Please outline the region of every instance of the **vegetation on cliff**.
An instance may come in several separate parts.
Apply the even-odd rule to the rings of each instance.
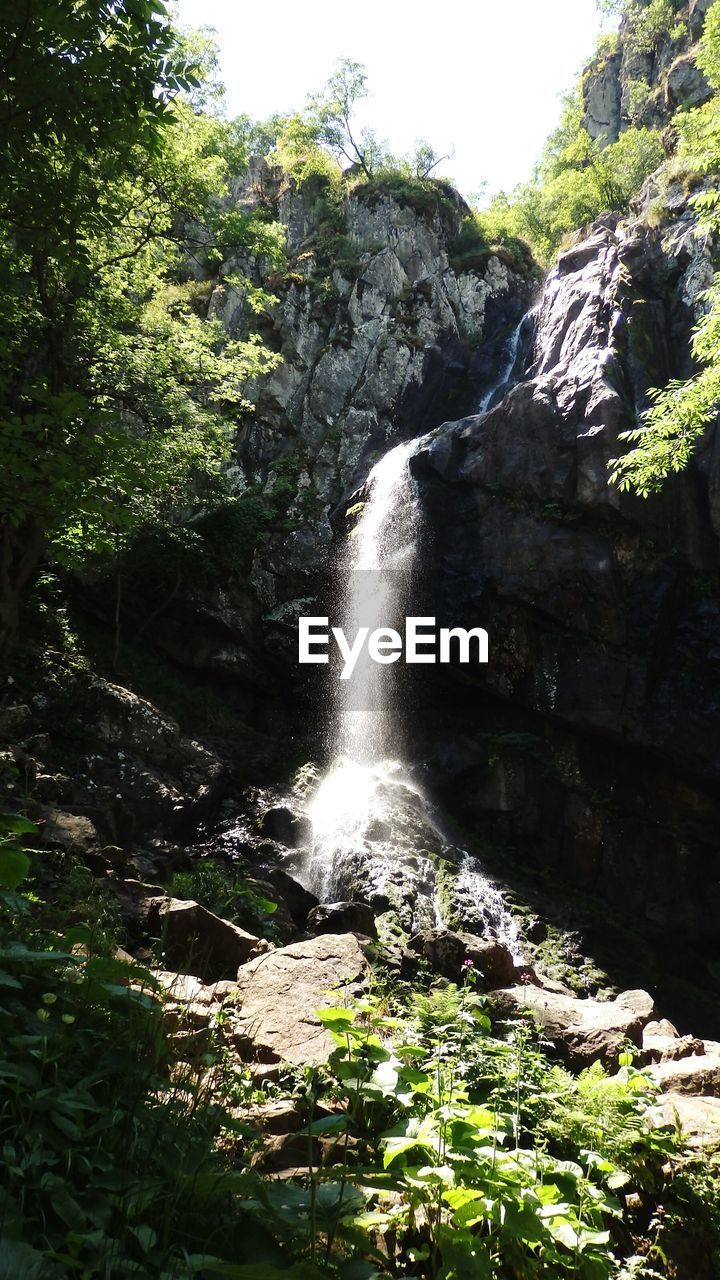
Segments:
[[[716,417],[720,408],[720,274],[716,274],[713,283],[704,296],[704,315],[694,331],[692,353],[700,369],[690,380],[672,380],[667,386],[651,391],[652,406],[639,425],[623,437],[635,447],[613,462],[615,480],[623,490],[631,488],[644,496],[659,489],[668,476],[685,468],[706,428]],[[695,171],[703,177],[699,190],[692,199],[700,230],[715,240],[720,232],[720,195],[717,190],[720,173],[720,3],[716,0],[708,12],[697,61],[715,93],[709,101],[696,109],[676,115],[674,123],[679,135],[678,164],[688,170]]]
[[[0,22],[4,90],[0,114],[0,233],[2,248],[0,321],[2,422],[0,437],[0,645],[11,640],[17,627],[20,594],[49,548],[56,559],[77,566],[90,557],[105,557],[119,569],[131,535],[140,528],[172,529],[181,540],[196,511],[223,501],[223,470],[240,417],[247,410],[246,381],[276,361],[255,336],[230,341],[219,322],[201,316],[206,290],[194,267],[242,252],[277,259],[282,249],[276,229],[261,217],[244,215],[223,205],[228,175],[245,161],[234,127],[203,111],[204,47],[175,36],[161,4],[136,2],[131,9],[99,1],[63,9],[52,3],[36,5],[31,23],[20,8],[6,9]],[[249,302],[263,305],[256,291]]]

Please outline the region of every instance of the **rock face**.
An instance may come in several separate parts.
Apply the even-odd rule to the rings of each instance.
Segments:
[[[316,1017],[316,1010],[343,1002],[360,991],[367,973],[367,962],[358,938],[349,934],[326,935],[271,952],[242,966],[237,977],[238,1002],[237,1033],[239,1044],[246,1043],[251,1054],[263,1061],[285,1061],[298,1065],[316,1065],[325,1061],[334,1046],[331,1038]]]
[[[674,5],[674,20],[657,28],[651,16],[649,24],[645,12],[646,4],[637,5],[622,21],[617,42],[604,45],[586,71],[583,81],[584,116],[583,122],[590,136],[605,145],[616,141],[622,132],[632,126],[659,127],[667,124],[678,107],[691,108],[708,100],[712,92],[705,77],[696,64],[696,45],[701,35],[710,0],[689,0],[689,4]]]
[[[590,235],[565,253],[548,282],[540,315],[533,373],[489,413],[450,424],[429,438],[412,460],[427,536],[420,553],[422,613],[436,616],[438,626],[486,627],[490,637],[489,665],[420,670],[409,695],[417,708],[408,749],[426,762],[427,775],[446,805],[483,838],[522,850],[524,858],[664,929],[695,940],[716,937],[720,926],[720,880],[717,857],[720,767],[720,602],[716,580],[720,529],[720,457],[717,429],[709,430],[692,469],[646,502],[620,493],[610,484],[608,462],[625,447],[618,438],[646,403],[646,388],[688,374],[688,334],[712,266],[684,194],[670,190],[674,213],[661,231],[601,218]]]
[[[614,1001],[603,1002],[591,999],[580,1000],[555,992],[529,985],[510,988],[493,993],[492,1006],[495,1012],[506,1016],[526,1012],[532,1015],[542,1029],[544,1036],[553,1043],[567,1062],[576,1067],[585,1067],[598,1060],[609,1066],[614,1066],[627,1040],[639,1048],[642,1042],[642,1029],[652,1014],[653,1000],[646,992],[625,993]]]
[[[374,913],[368,905],[360,902],[338,902],[320,904],[309,913],[307,924],[307,929],[315,934],[353,932],[371,938],[377,938],[377,932]]]
[[[530,260],[516,263],[488,252],[466,265],[455,249],[468,208],[452,188],[438,183],[433,193],[399,189],[380,181],[355,187],[338,208],[323,181],[307,183],[299,189],[275,175],[275,211],[287,235],[288,270],[268,278],[260,264],[242,264],[278,297],[265,321],[269,343],[285,357],[282,365],[250,391],[257,411],[238,448],[237,485],[272,499],[283,491],[284,528],[255,550],[250,581],[272,642],[282,645],[284,618],[294,622],[298,603],[318,594],[318,567],[326,566],[332,534],[330,515],[342,500],[363,482],[372,463],[395,440],[438,425],[454,405],[471,407],[492,375],[505,340],[526,309],[535,284]],[[224,281],[236,264],[228,262],[211,301],[210,313],[221,318],[231,334],[241,333],[248,313],[245,299]],[[244,206],[266,194],[273,176],[257,158],[237,188],[236,199]],[[327,218],[338,224],[334,240],[328,240]]]
[[[424,958],[435,972],[457,983],[463,978],[465,969],[470,968],[491,986],[502,986],[512,980],[515,968],[514,960],[508,948],[498,941],[480,938],[470,934],[437,929],[423,933],[410,940],[409,948]]]

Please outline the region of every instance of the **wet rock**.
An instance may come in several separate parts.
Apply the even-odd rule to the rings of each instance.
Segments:
[[[298,848],[307,843],[312,833],[312,827],[310,821],[306,816],[295,813],[287,807],[278,805],[271,808],[262,816],[260,823],[260,831],[262,835],[291,848]]]
[[[360,902],[319,903],[309,914],[307,921],[307,931],[317,934],[332,933],[337,934],[346,932],[357,933],[370,938],[378,937],[374,912],[367,904]]]
[[[268,879],[272,885],[275,892],[281,897],[287,908],[289,914],[296,926],[303,927],[309,914],[318,904],[318,899],[297,880],[281,868],[272,868],[268,873]]]
[[[427,537],[417,576],[425,610],[442,626],[487,628],[491,641],[487,666],[450,666],[441,676],[410,672],[410,697],[414,702],[413,751],[427,762],[427,776],[455,817],[490,841],[522,851],[521,858],[608,900],[644,923],[694,940],[715,938],[720,928],[720,888],[713,853],[720,816],[720,706],[714,692],[720,679],[720,606],[710,585],[687,607],[698,574],[713,574],[720,517],[720,436],[714,424],[691,469],[645,503],[626,496],[610,483],[610,460],[624,448],[619,436],[645,407],[647,387],[688,375],[689,334],[699,300],[695,289],[709,265],[687,193],[679,192],[677,205],[659,229],[602,219],[564,255],[546,287],[538,318],[536,360],[529,376],[488,413],[449,423],[422,444],[411,461]],[[650,807],[657,817],[651,833],[642,816]]]
[[[352,934],[322,936],[273,951],[242,966],[237,975],[238,1000],[236,1042],[244,1055],[268,1061],[285,1061],[298,1065],[316,1065],[325,1061],[334,1047],[333,1041],[316,1016],[316,1010],[335,1004],[340,1004],[361,991],[368,972],[368,963],[358,939]]]
[[[269,950],[270,944],[212,913],[196,902],[168,898],[159,903],[158,922],[164,955],[167,963],[179,971],[195,975],[207,983],[228,978],[250,959]]]
[[[434,971],[454,982],[460,981],[466,968],[470,969],[479,974],[492,986],[501,986],[512,978],[515,967],[513,958],[507,947],[495,940],[483,939],[471,934],[439,930],[433,930],[418,935],[409,941],[409,948],[423,957]]]
[[[495,1012],[505,1017],[526,1013],[531,1014],[542,1029],[544,1036],[553,1043],[566,1061],[576,1067],[585,1067],[598,1060],[609,1066],[616,1065],[618,1056],[629,1039],[638,1049],[642,1042],[642,1029],[646,1019],[640,1009],[653,1004],[650,997],[644,1002],[639,998],[647,993],[630,993],[632,998],[623,1003],[618,1000],[603,1002],[592,999],[576,999],[529,985],[493,992],[492,1003]]]

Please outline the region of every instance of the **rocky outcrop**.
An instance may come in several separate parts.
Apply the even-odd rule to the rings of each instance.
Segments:
[[[468,933],[437,929],[417,935],[409,940],[408,947],[422,957],[433,971],[456,983],[463,981],[469,976],[468,971],[489,986],[502,986],[512,980],[515,970],[515,964],[512,954],[506,946],[494,939],[483,939]]]
[[[584,110],[583,123],[591,137],[604,145],[614,142],[631,125],[658,128],[668,124],[677,108],[693,108],[708,100],[712,92],[704,75],[696,64],[697,48],[710,0],[689,0],[689,4],[667,6],[667,20],[658,23],[658,15],[644,13],[650,0],[640,0],[623,19],[616,42],[612,36],[604,40],[596,57],[586,70],[582,86]]]
[[[158,921],[162,949],[167,965],[181,972],[194,975],[207,983],[233,977],[239,967],[252,958],[270,950],[269,944],[228,921],[214,914],[194,901],[166,898],[159,904]]]
[[[368,905],[360,902],[321,903],[310,912],[307,922],[308,930],[316,934],[353,932],[372,939],[378,937],[374,913]]]
[[[317,1010],[346,1001],[359,993],[367,975],[369,965],[356,935],[326,935],[270,952],[242,966],[237,977],[236,1043],[242,1055],[268,1062],[284,1061],[299,1065],[316,1065],[325,1061],[334,1047],[332,1039],[316,1016]]]
[[[245,264],[278,298],[264,321],[264,337],[284,358],[281,366],[251,389],[256,414],[242,434],[237,455],[237,488],[270,500],[283,490],[283,529],[256,546],[250,579],[274,644],[282,646],[285,618],[294,623],[299,603],[318,594],[318,569],[327,564],[332,534],[330,515],[344,497],[356,489],[388,442],[439,425],[452,405],[470,407],[491,375],[504,342],[523,313],[535,286],[530,259],[516,263],[490,252],[466,266],[453,253],[468,208],[452,188],[444,184],[413,189],[412,184],[360,183],[341,202],[320,178],[298,187],[286,180],[275,191],[275,210],[287,236],[288,269],[268,277],[263,264]],[[231,334],[241,332],[248,316],[244,300],[226,280],[237,264],[227,263],[211,302],[210,313],[221,318]],[[267,197],[255,163],[235,194],[239,202]]]
[[[491,652],[488,667],[449,667],[444,678],[419,672],[410,694],[417,708],[410,747],[445,802],[481,837],[523,850],[522,857],[676,935],[699,939],[717,937],[720,903],[717,854],[720,711],[715,693],[720,675],[720,602],[716,585],[720,520],[717,437],[711,429],[691,471],[646,502],[620,493],[610,482],[608,462],[625,447],[619,437],[646,403],[646,388],[689,373],[688,334],[713,264],[684,196],[671,192],[673,214],[659,231],[606,218],[562,257],[545,290],[532,374],[488,414],[450,424],[424,441],[412,461],[428,536],[421,555],[421,612],[436,616],[438,625],[488,628]]]
[[[591,999],[580,1000],[564,994],[530,985],[524,985],[494,992],[491,999],[494,1012],[505,1017],[526,1013],[539,1025],[545,1038],[553,1043],[564,1059],[575,1067],[585,1067],[598,1060],[608,1066],[617,1065],[618,1058],[628,1042],[638,1047],[642,1044],[642,1029],[654,1013],[653,999],[645,992],[626,992],[613,1001],[603,1002]]]

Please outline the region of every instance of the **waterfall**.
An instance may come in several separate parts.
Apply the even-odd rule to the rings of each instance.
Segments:
[[[478,413],[486,412],[500,402],[510,389],[523,379],[534,336],[537,319],[537,309],[533,308],[524,315],[508,339],[503,349],[498,375],[482,397],[478,405]]]
[[[361,883],[364,896],[375,905],[386,903],[403,915],[408,928],[448,927],[438,888],[437,859],[444,859],[455,868],[452,898],[462,902],[462,917],[479,932],[488,932],[506,944],[518,962],[522,957],[519,933],[501,895],[471,855],[448,844],[431,805],[401,760],[393,758],[402,712],[396,686],[396,666],[361,662],[350,681],[336,681],[330,745],[333,763],[323,777],[308,807],[314,833],[303,872],[305,882],[325,902],[353,896]],[[365,488],[365,501],[341,562],[341,624],[347,637],[353,638],[360,627],[402,629],[412,594],[412,573],[420,524],[419,498],[409,462],[426,436],[392,448],[371,470]],[[521,378],[528,351],[528,335],[535,327],[531,312],[512,334],[495,384],[485,397],[485,407]]]

